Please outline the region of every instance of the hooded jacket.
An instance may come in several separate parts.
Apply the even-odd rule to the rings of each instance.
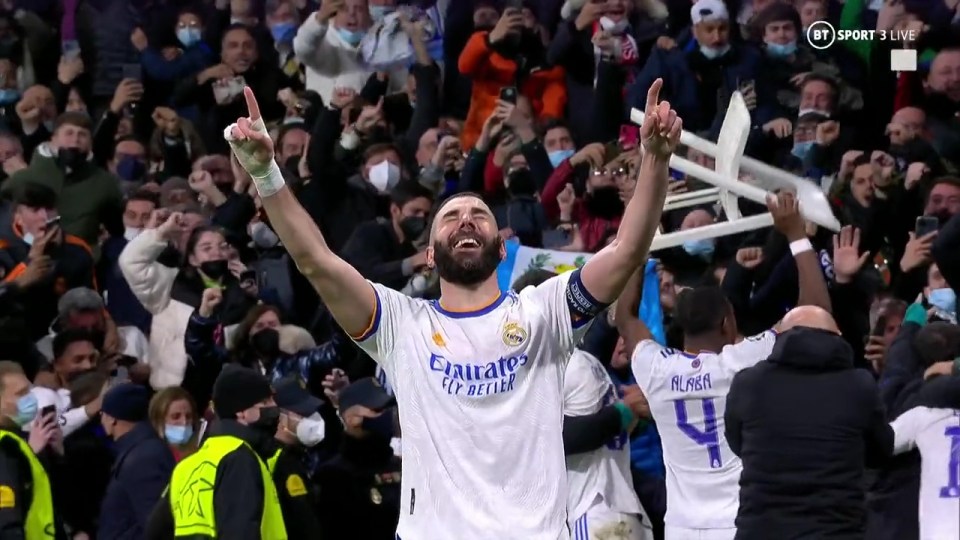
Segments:
[[[740,507],[736,522],[738,540],[768,539],[771,531],[777,531],[777,538],[863,539],[865,525],[864,468],[888,458],[892,452],[893,434],[886,422],[876,383],[868,371],[854,368],[854,353],[843,337],[821,330],[799,327],[780,335],[769,359],[736,375],[728,395],[725,415],[726,435],[730,448],[744,461],[740,482]]]

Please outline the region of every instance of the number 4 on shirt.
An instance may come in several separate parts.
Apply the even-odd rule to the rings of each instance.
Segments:
[[[710,468],[715,469],[721,468],[722,464],[717,427],[716,411],[713,398],[689,400],[679,400],[674,401],[678,429],[700,446],[705,446],[708,453]],[[703,430],[689,423],[687,411],[687,401],[690,401],[692,405],[702,407],[704,422]]]

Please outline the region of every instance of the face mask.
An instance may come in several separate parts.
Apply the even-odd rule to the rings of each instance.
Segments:
[[[815,115],[822,116],[826,118],[830,118],[831,114],[827,111],[813,108],[809,108],[805,109],[800,109],[798,113],[798,119],[807,115]]]
[[[409,216],[404,218],[400,221],[399,226],[404,235],[405,240],[409,242],[418,239],[427,227],[426,218],[415,216]]]
[[[392,409],[387,409],[377,417],[373,418],[364,418],[362,422],[362,429],[373,437],[386,443],[388,443],[394,435],[394,427]]]
[[[284,118],[282,122],[283,125],[299,124],[303,124],[305,122],[303,117],[293,116]]]
[[[589,213],[601,218],[611,219],[623,213],[624,205],[620,198],[619,191],[616,187],[611,186],[609,187],[598,188],[587,194],[584,200],[586,206]]]
[[[126,227],[124,233],[124,237],[127,241],[131,241],[139,235],[143,230],[139,228],[130,227]]]
[[[116,168],[117,176],[126,181],[138,181],[143,179],[147,171],[146,163],[132,156],[123,156],[117,163]]]
[[[250,337],[251,348],[262,358],[272,360],[276,358],[280,352],[279,342],[280,338],[278,330],[270,328],[261,330]]]
[[[69,148],[59,148],[57,156],[57,164],[63,169],[74,169],[86,160],[86,153],[81,152],[78,148],[73,147]]]
[[[401,174],[400,168],[389,160],[385,160],[370,168],[369,173],[369,181],[379,192],[384,193],[392,189],[399,183]]]
[[[23,235],[22,239],[27,245],[32,246],[35,240],[35,238],[33,234],[28,232]]]
[[[338,28],[337,31],[339,35],[343,41],[351,46],[356,47],[364,37],[365,32],[361,31],[353,31],[346,29]]]
[[[369,12],[371,19],[375,22],[379,22],[383,20],[387,15],[395,11],[395,7],[391,6],[378,6],[370,5],[369,8]]]
[[[193,434],[193,428],[189,425],[171,425],[165,425],[164,434],[165,439],[170,443],[176,445],[182,445],[187,443],[191,438]]]
[[[176,36],[183,46],[188,48],[201,41],[201,31],[197,28],[181,28],[176,31]]]
[[[575,154],[575,150],[557,150],[548,153],[548,157],[551,164],[555,169],[564,161],[570,158]]]
[[[700,45],[699,49],[702,55],[708,59],[716,59],[721,57],[727,53],[730,49],[730,45],[726,43],[726,45],[716,48],[703,45]]]
[[[278,427],[280,419],[280,409],[276,406],[271,406],[259,408],[260,416],[256,421],[249,426],[272,434],[275,433]]]
[[[251,225],[250,235],[256,247],[263,249],[269,249],[277,246],[280,242],[279,238],[271,228],[266,224],[262,222],[259,222]]]
[[[767,55],[773,58],[786,58],[796,53],[797,47],[796,40],[785,44],[773,43],[765,43]]]
[[[928,301],[931,305],[936,307],[951,314],[956,313],[956,292],[950,287],[931,290],[928,296]]]
[[[278,44],[291,44],[297,32],[297,27],[292,22],[276,23],[270,27],[271,34],[274,40]]]
[[[15,89],[2,89],[0,92],[0,105],[8,105],[17,102],[20,98],[20,92]]]
[[[506,187],[509,193],[514,196],[521,195],[533,195],[536,191],[536,182],[532,174],[529,169],[523,168],[510,172],[506,180]]]
[[[614,35],[619,35],[623,34],[627,27],[628,23],[625,18],[618,22],[615,22],[611,19],[605,16],[600,18],[599,23],[602,29],[607,32]]]
[[[325,423],[319,413],[315,413],[310,416],[301,419],[296,430],[296,435],[299,442],[307,447],[312,447],[317,445],[324,439],[325,433]]]
[[[19,426],[23,426],[34,420],[38,412],[38,404],[36,396],[31,393],[29,393],[17,400],[17,410],[16,415],[11,419]]]
[[[804,160],[811,150],[814,144],[814,141],[810,141],[806,142],[800,143],[795,143],[791,151],[791,154],[801,160]]]
[[[713,254],[715,248],[714,239],[703,239],[701,240],[690,240],[683,243],[683,248],[689,255],[704,258],[710,258]]]
[[[228,261],[224,260],[215,260],[213,261],[208,261],[201,263],[200,270],[204,275],[213,280],[219,280],[228,274]]]

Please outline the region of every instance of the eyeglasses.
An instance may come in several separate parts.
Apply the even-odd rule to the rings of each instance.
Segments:
[[[617,167],[608,169],[604,168],[598,169],[593,169],[590,173],[594,176],[626,176],[630,174],[629,167]]]

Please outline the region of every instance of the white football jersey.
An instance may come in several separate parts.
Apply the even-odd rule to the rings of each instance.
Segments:
[[[920,540],[943,540],[960,538],[960,411],[952,409],[916,407],[899,416],[891,425],[895,434],[894,453],[903,453],[918,447],[922,460],[919,510]]]
[[[718,353],[702,352],[696,355],[664,347],[651,340],[643,340],[637,347],[632,357],[632,369],[637,381],[647,398],[661,438],[666,472],[667,504],[665,523],[674,527],[694,529],[734,528],[739,504],[739,479],[742,468],[741,460],[729,449],[724,432],[724,416],[727,394],[736,373],[768,358],[774,346],[776,334],[771,330],[725,347]]]
[[[613,511],[628,514],[639,514],[644,513],[634,490],[630,465],[630,447],[628,434],[623,431],[603,447],[589,452],[566,456],[568,496],[567,507],[570,519],[575,519],[583,515],[598,497],[602,498],[606,507]],[[564,381],[564,415],[577,417],[594,414],[618,401],[621,396],[605,368],[596,357],[577,348],[573,353],[567,366]],[[644,514],[644,522],[649,522]]]
[[[371,328],[356,341],[382,367],[396,395],[403,441],[403,469],[401,505],[397,535],[398,539],[423,540],[462,538],[500,540],[566,540],[566,481],[562,436],[564,366],[590,319],[572,317],[567,295],[577,298],[579,290],[568,291],[569,272],[518,293],[505,292],[482,309],[468,312],[448,312],[436,301],[416,299],[374,283],[378,306]]]

